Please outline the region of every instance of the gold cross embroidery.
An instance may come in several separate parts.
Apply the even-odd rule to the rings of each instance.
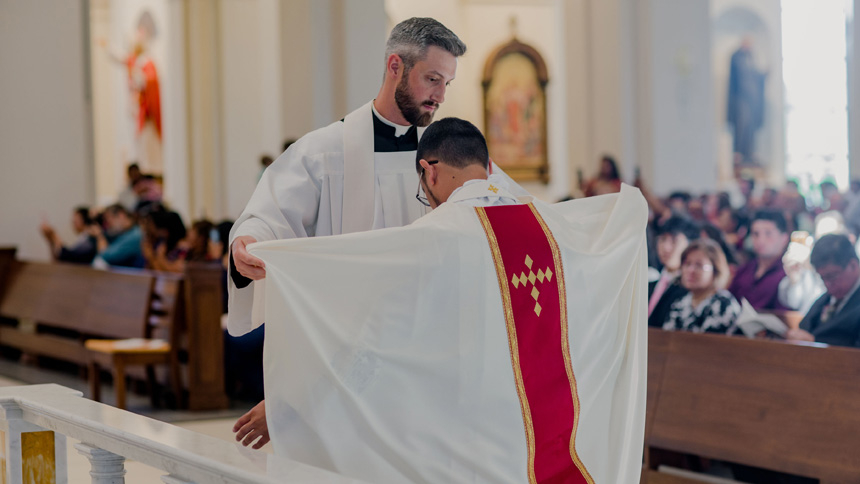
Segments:
[[[488,189],[488,190],[493,192],[494,193],[498,193],[498,188],[491,184]]]
[[[527,255],[524,263],[529,271],[528,276],[524,271],[518,276],[514,274],[511,281],[516,290],[521,284],[525,289],[529,282],[532,286],[531,295],[536,301],[534,311],[539,318],[542,308],[538,302],[539,292],[536,287],[536,281],[543,283],[545,279],[550,283],[553,274],[550,268],[548,266],[545,271],[539,269],[537,273],[532,272],[533,260]]]

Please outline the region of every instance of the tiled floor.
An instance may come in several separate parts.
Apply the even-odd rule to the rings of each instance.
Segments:
[[[224,440],[233,441],[232,427],[236,419],[253,406],[255,402],[237,402],[229,409],[220,411],[194,412],[151,408],[148,397],[128,393],[128,407],[130,411]],[[79,390],[87,396],[89,392],[85,379],[60,371],[47,370],[6,360],[0,358],[0,386],[12,386],[45,383],[55,383]],[[74,446],[78,442],[68,438],[68,483],[74,484],[91,482],[90,465],[86,458],[78,453]],[[132,461],[126,461],[126,484],[161,483],[160,477],[166,472]],[[102,389],[103,403],[114,404],[113,387],[105,385]],[[271,453],[271,445],[267,444],[263,450]]]

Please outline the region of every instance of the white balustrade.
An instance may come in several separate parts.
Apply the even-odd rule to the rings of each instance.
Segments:
[[[195,484],[269,483],[362,484],[359,481],[263,452],[245,448],[238,444],[221,440],[83,398],[80,392],[54,384],[0,388],[0,473],[0,482],[19,484],[26,482],[48,482],[67,484],[66,437],[81,441],[75,448],[91,461],[92,484],[124,484],[124,460],[129,459],[165,471],[162,481],[166,484]]]

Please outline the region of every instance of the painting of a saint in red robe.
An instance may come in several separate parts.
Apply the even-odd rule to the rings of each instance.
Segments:
[[[131,116],[135,132],[137,161],[143,171],[150,174],[159,175],[163,174],[162,147],[162,127],[161,100],[158,73],[155,62],[149,51],[151,42],[157,34],[157,28],[150,11],[143,11],[139,17],[131,45],[127,53],[123,55],[110,54],[115,62],[123,65],[126,71],[130,101]]]

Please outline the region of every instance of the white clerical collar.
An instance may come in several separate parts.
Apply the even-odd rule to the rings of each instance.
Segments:
[[[447,200],[449,202],[456,202],[478,198],[496,199],[509,198],[515,203],[519,201],[517,197],[512,194],[508,191],[509,187],[505,179],[499,175],[493,174],[487,179],[475,179],[466,181],[462,186],[454,190]]]
[[[395,123],[387,119],[378,112],[375,107],[375,99],[371,104],[372,110],[374,115],[381,121],[385,124],[390,126],[395,129],[395,137],[399,137],[405,134],[412,127],[408,125],[406,126]]]

